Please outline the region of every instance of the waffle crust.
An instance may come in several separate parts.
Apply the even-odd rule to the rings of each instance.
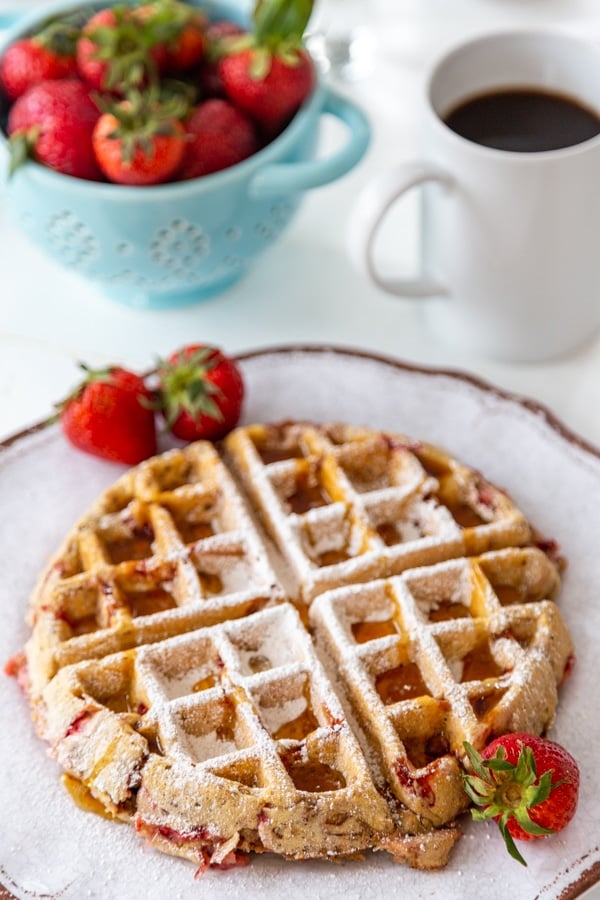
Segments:
[[[533,545],[529,522],[505,493],[442,450],[405,437],[339,424],[288,423],[237,428],[218,449],[204,441],[157,456],[124,474],[77,523],[39,578],[30,603],[31,632],[22,673],[36,726],[62,768],[64,782],[81,806],[129,823],[158,850],[192,860],[197,867],[241,865],[250,852],[271,852],[292,860],[356,858],[371,850],[385,850],[396,860],[425,870],[443,867],[460,833],[458,822],[468,803],[462,784],[465,740],[480,749],[495,735],[518,730],[544,734],[553,724],[560,686],[573,654],[570,636],[554,599],[561,585],[557,565]]]

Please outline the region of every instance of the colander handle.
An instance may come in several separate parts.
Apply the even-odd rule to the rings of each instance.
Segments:
[[[23,11],[11,10],[4,11],[0,11],[0,31],[8,28],[15,24],[19,19],[23,17]]]
[[[327,91],[320,114],[330,114],[342,121],[348,128],[348,138],[345,144],[332,155],[326,158],[296,162],[275,163],[259,170],[251,183],[249,190],[253,196],[275,196],[292,193],[318,187],[331,182],[349,172],[364,156],[370,140],[370,125],[364,113],[352,102],[338,94]]]

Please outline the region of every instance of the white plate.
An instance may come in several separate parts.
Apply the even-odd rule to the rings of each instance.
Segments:
[[[241,359],[247,387],[246,421],[297,418],[344,421],[397,430],[442,445],[509,491],[528,516],[545,534],[556,538],[570,561],[559,601],[578,650],[575,671],[564,688],[552,737],[567,746],[580,763],[582,778],[579,810],[573,822],[559,835],[522,846],[529,865],[524,868],[507,856],[495,825],[464,822],[465,833],[443,872],[425,873],[394,864],[385,854],[369,855],[364,861],[334,865],[323,863],[287,863],[269,856],[254,859],[248,868],[226,872],[210,871],[195,883],[192,865],[146,848],[130,828],[79,811],[60,786],[57,767],[34,735],[24,700],[11,680],[0,678],[0,793],[3,825],[0,829],[0,881],[18,898],[129,900],[186,900],[190,898],[379,898],[480,898],[572,898],[600,879],[600,813],[596,786],[600,741],[597,684],[600,625],[600,454],[574,437],[539,406],[502,393],[465,375],[420,370],[362,353],[313,347],[264,350]],[[0,636],[0,659],[6,659],[21,647],[27,634],[23,620],[28,594],[38,571],[66,531],[100,491],[118,476],[120,469],[69,448],[56,426],[24,434],[6,443],[0,454],[0,491],[2,514],[0,603],[5,621]]]

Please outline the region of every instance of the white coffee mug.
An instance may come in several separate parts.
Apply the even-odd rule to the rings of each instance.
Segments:
[[[427,320],[436,335],[455,346],[508,361],[536,361],[563,354],[590,338],[600,326],[600,135],[563,149],[529,152],[498,150],[463,138],[444,123],[444,118],[465,99],[503,89],[539,89],[570,97],[600,115],[600,48],[568,34],[547,31],[495,33],[466,43],[451,51],[435,66],[427,81],[424,159],[382,172],[365,186],[351,217],[350,251],[378,286],[399,297],[417,297],[425,304]],[[385,276],[377,269],[375,247],[380,226],[395,202],[416,185],[421,187],[420,271],[413,280]]]

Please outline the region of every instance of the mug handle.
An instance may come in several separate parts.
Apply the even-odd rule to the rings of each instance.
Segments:
[[[368,119],[359,107],[341,95],[327,90],[320,115],[329,114],[339,119],[347,126],[349,133],[346,143],[332,155],[326,158],[296,162],[274,163],[261,169],[252,180],[248,191],[255,197],[274,197],[318,187],[333,181],[349,172],[363,157],[369,144],[371,131]]]
[[[436,183],[447,189],[453,185],[453,179],[445,171],[430,164],[419,162],[410,162],[388,171],[382,172],[367,184],[360,195],[352,213],[348,241],[351,256],[370,277],[374,283],[389,293],[402,297],[423,298],[448,294],[448,288],[425,275],[423,263],[423,248],[421,243],[419,254],[422,269],[415,279],[383,276],[377,269],[374,257],[375,242],[380,228],[392,206],[411,189],[430,183]]]

